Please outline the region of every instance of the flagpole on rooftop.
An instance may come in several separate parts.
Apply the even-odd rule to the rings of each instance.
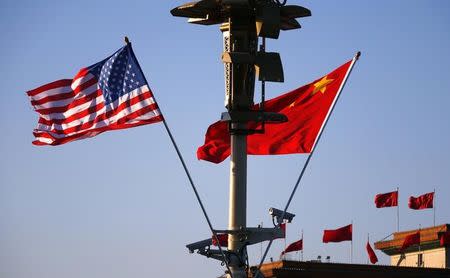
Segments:
[[[263,248],[263,242],[261,242],[260,245],[260,260],[262,258]],[[261,222],[260,227],[263,228],[263,222]]]
[[[227,259],[220,244],[220,241],[214,229],[201,199],[183,157],[174,138],[166,121],[164,116],[162,116],[162,121],[176,152],[186,174],[198,202],[200,206],[204,216],[211,231],[213,236],[217,242],[218,247],[222,256],[223,256],[226,268],[230,271],[230,267],[229,267]],[[127,36],[125,36],[124,39],[125,42],[130,48],[131,55],[133,55],[136,62],[137,66],[141,72],[143,72],[141,67],[132,49],[132,45]],[[146,79],[145,75],[143,75],[144,83],[149,84]],[[158,103],[154,95],[153,97],[155,103]],[[160,115],[163,115],[160,108],[158,107],[159,112],[160,110]]]
[[[351,246],[351,263],[353,263],[353,219],[351,222],[351,226],[352,230],[351,229],[352,233]]]
[[[367,233],[367,243],[370,244],[369,237],[369,233]],[[367,259],[367,264],[369,264],[369,256]]]
[[[303,251],[304,247],[304,239],[303,241],[304,236],[303,229],[302,230],[302,244],[301,257],[301,261],[305,260],[304,259],[303,255],[304,255]]]
[[[397,187],[397,232],[399,232],[399,200],[398,202],[399,198],[399,187]]]
[[[285,223],[285,229],[284,244],[284,248],[286,251],[287,243],[287,223]]]
[[[419,241],[418,245],[419,243],[418,251],[420,254],[421,250],[421,224],[419,224]],[[421,265],[418,265],[418,267],[421,267]]]
[[[281,219],[283,219],[290,204],[300,183],[313,154],[326,126],[338,100],[339,100],[340,94],[346,83],[348,78],[351,73],[355,63],[359,58],[362,52],[358,51],[355,55],[343,80],[337,92],[337,96],[328,113],[321,128],[309,154],[306,160],[302,169],[289,198],[284,209]],[[261,260],[257,270],[255,273],[255,277],[259,277],[261,267],[273,242],[273,239],[271,239],[268,244],[262,259]]]
[[[434,189],[433,194],[433,226],[436,226],[436,201],[435,203],[436,197],[436,189]]]

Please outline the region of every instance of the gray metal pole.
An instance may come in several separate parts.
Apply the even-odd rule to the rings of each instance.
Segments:
[[[234,134],[235,135],[231,135],[231,152],[230,175],[229,209],[229,221],[228,230],[238,231],[242,228],[246,228],[246,185],[247,158],[247,154],[246,150],[247,146],[247,136]],[[230,263],[230,267],[234,278],[247,277],[245,270],[242,264],[243,258],[236,257],[232,257],[232,261]],[[228,249],[239,254],[245,254],[244,247],[237,234],[232,234],[229,238]]]
[[[399,222],[400,224],[399,217],[399,204],[397,200],[397,231],[398,233],[399,231]],[[399,199],[399,187],[397,187],[397,199],[398,201]]]
[[[247,128],[247,123],[243,122],[232,122],[230,126],[231,130],[230,182],[229,197],[229,217],[228,230],[234,231],[238,231],[246,228],[247,188],[247,135],[245,131]],[[254,66],[249,64],[238,64],[236,65],[232,63],[225,69],[226,97],[225,103],[229,112],[238,111],[249,111],[253,103],[255,75]],[[230,19],[228,23],[221,26],[221,29],[224,34],[224,50],[229,51],[249,53],[254,55],[257,50],[257,38],[253,21],[247,18]],[[233,278],[246,278],[247,276],[245,265],[246,257],[246,247],[240,239],[238,233],[233,233],[229,235],[228,246],[228,250],[237,255],[230,257],[229,265]]]
[[[353,219],[351,222],[352,229],[352,233],[351,246],[351,251],[350,249],[351,253],[350,251],[351,255],[350,262],[353,263]]]
[[[435,203],[436,197],[435,199],[436,193],[435,195],[436,191],[434,188],[433,195],[433,224],[434,228],[436,225],[436,201]]]

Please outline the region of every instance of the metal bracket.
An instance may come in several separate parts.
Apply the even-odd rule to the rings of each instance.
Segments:
[[[259,81],[280,82],[284,82],[284,76],[282,64],[280,54],[275,52],[264,52],[258,51],[255,56],[245,52],[222,52],[222,59],[223,63],[242,64],[247,64],[254,65]]]
[[[284,233],[281,228],[277,227],[271,228],[265,228],[257,227],[255,228],[250,228],[242,229],[237,231],[229,230],[215,230],[216,233],[221,234],[237,234],[241,242],[244,242],[243,246],[251,245],[256,244],[261,242],[284,237]],[[200,241],[186,245],[190,253],[194,253],[195,252],[201,255],[221,261],[225,261],[219,249],[211,249],[212,243],[212,238]],[[239,256],[236,253],[225,250],[222,251],[225,255],[228,262],[232,256]]]
[[[223,112],[221,116],[221,121],[231,122],[236,123],[252,123],[245,129],[233,129],[230,124],[229,130],[231,134],[248,134],[246,135],[255,134],[260,134],[265,132],[264,124],[275,124],[287,122],[288,118],[284,114],[272,112],[254,111],[232,111],[228,112]],[[256,125],[257,123],[261,123],[259,130]],[[250,128],[253,124],[254,128]]]
[[[272,112],[252,111],[232,111],[228,112],[223,112],[221,115],[221,121],[227,121],[240,123],[253,122],[258,122],[256,123],[262,122],[274,124],[287,122],[288,118],[284,114]]]
[[[261,242],[284,237],[284,233],[281,228],[277,227],[272,228],[252,227],[247,228],[236,231],[232,230],[215,230],[216,233],[225,234],[237,234],[241,242],[242,242],[246,245],[251,245],[256,244]]]
[[[189,250],[190,253],[194,253],[195,250],[200,250],[208,248],[212,245],[212,239],[210,238],[205,240],[200,241],[190,244],[186,245],[186,246]]]
[[[210,258],[218,260],[222,262],[224,262],[224,258],[220,250],[216,249],[211,249],[212,243],[212,239],[210,238],[208,239],[207,239],[190,244],[186,245],[190,253],[194,253],[195,252],[208,258]],[[223,254],[225,255],[227,261],[229,262],[231,257],[234,256],[239,256],[233,252],[227,251],[228,250],[223,250]]]

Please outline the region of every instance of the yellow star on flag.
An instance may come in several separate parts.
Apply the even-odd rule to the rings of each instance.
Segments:
[[[316,93],[320,91],[323,94],[326,90],[326,86],[331,83],[334,79],[327,79],[327,76],[325,76],[319,81],[312,85],[315,87],[311,95],[315,95]]]

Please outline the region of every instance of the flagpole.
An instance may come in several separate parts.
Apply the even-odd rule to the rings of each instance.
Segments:
[[[285,229],[284,244],[284,250],[286,250],[287,244],[287,222],[285,222]]]
[[[397,187],[397,232],[399,232],[399,187]]]
[[[293,198],[302,178],[316,148],[315,148],[319,141],[323,133],[323,131],[326,126],[338,100],[339,100],[340,94],[346,83],[348,78],[351,73],[355,63],[359,58],[362,52],[358,51],[352,60],[351,64],[338,90],[336,98],[332,104],[330,109],[314,143],[310,153],[307,158],[303,167],[297,180],[290,196],[284,209],[281,219],[283,219],[288,208]],[[271,239],[268,244],[259,265],[254,277],[257,278],[259,277],[261,267],[273,242],[273,239]]]
[[[158,105],[158,108],[162,117],[162,121],[176,152],[185,172],[199,204],[209,227],[213,235],[217,242],[217,245],[222,256],[227,270],[231,273],[227,258],[225,255],[223,250],[220,244],[220,240],[218,239],[217,234],[213,228],[212,224],[208,215],[194,183],[186,164],[182,155],[175,140],[163,115]],[[136,57],[132,48],[131,42],[129,40],[125,35],[124,39],[126,44],[130,47],[130,52],[136,62],[136,64],[140,71],[143,73],[142,69]],[[149,86],[144,74],[142,74],[145,83]],[[155,96],[153,96],[155,103],[157,103]]]
[[[261,240],[260,247],[260,260],[262,257],[263,243]],[[261,226],[259,227],[263,228],[263,222],[261,222]]]
[[[370,244],[369,239],[369,233],[367,233],[367,243]],[[367,264],[369,264],[369,256],[367,259]]]
[[[351,222],[352,232],[351,247],[351,263],[353,263],[353,219]]]
[[[436,189],[434,189],[433,194],[433,225],[435,228],[436,224],[436,201],[435,203],[436,197]]]
[[[303,237],[304,239],[303,228],[302,231],[302,244],[301,257],[301,261],[305,260],[304,259],[303,256],[304,242]]]
[[[421,237],[420,233],[421,229],[421,224],[419,224],[419,244],[418,251],[420,254],[421,250]],[[418,267],[421,267],[422,261],[420,265],[419,264],[419,260],[418,262]]]

